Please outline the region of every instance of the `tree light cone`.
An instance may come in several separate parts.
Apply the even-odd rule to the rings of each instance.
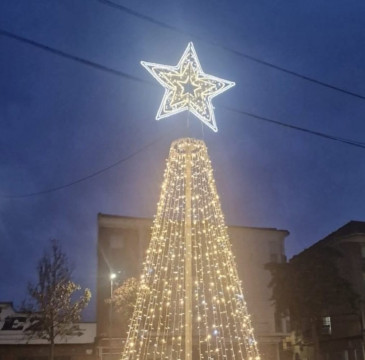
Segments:
[[[151,240],[143,267],[135,309],[132,317],[125,347],[122,356],[122,360],[168,359],[185,360],[227,360],[231,359],[259,360],[260,358],[237,271],[214,180],[213,172],[204,141],[188,138],[175,140],[171,146],[160,197],[152,230]]]

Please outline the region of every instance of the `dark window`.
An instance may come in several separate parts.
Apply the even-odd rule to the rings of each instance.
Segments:
[[[289,333],[291,332],[291,326],[290,319],[287,317],[285,321],[286,327],[286,332]]]
[[[324,335],[330,335],[332,334],[331,321],[331,317],[327,316],[322,318],[322,323],[321,334]]]
[[[361,256],[364,260],[365,258],[365,244],[361,244],[360,247],[361,245]]]
[[[275,331],[279,333],[282,333],[283,331],[283,323],[281,314],[280,314],[276,312],[275,315]]]

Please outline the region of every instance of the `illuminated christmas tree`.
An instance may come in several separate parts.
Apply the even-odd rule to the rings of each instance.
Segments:
[[[173,141],[167,163],[160,198],[140,282],[135,309],[132,318],[122,360],[164,359],[169,360],[194,360],[233,359],[260,360],[259,355],[229,239],[214,180],[213,172],[204,141],[188,138]],[[193,47],[190,43],[177,67],[165,67],[161,70],[161,65],[144,63],[155,76],[162,76],[168,87],[159,111],[160,115],[169,111],[179,112],[179,106],[194,113],[200,113],[202,121],[210,123],[211,127],[216,129],[211,99],[217,93],[233,85],[233,83],[207,75],[202,72]],[[192,92],[181,85],[189,82],[196,89]],[[191,111],[191,104],[194,99],[196,107]],[[172,78],[175,82],[176,88],[171,88]],[[199,96],[198,100],[192,97]]]

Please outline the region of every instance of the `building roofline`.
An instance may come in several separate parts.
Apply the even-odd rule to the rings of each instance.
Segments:
[[[14,303],[11,301],[0,301],[0,307],[7,306],[9,306],[15,311]]]
[[[292,257],[293,258],[304,253],[304,252],[311,251],[319,247],[326,246],[327,244],[336,242],[343,239],[346,239],[360,235],[365,235],[365,221],[359,221],[351,220],[344,225],[340,227],[323,238],[319,240],[307,248]]]
[[[258,227],[239,225],[226,225],[230,228],[241,228],[255,230],[271,231],[275,231],[285,233],[287,237],[290,233],[288,230],[287,230],[270,227]]]
[[[97,218],[98,216],[98,220],[102,218],[111,218],[118,219],[135,220],[153,222],[153,218],[141,217],[130,216],[118,215],[112,214],[98,213]],[[226,225],[230,228],[237,228],[253,230],[273,231],[282,232],[287,236],[291,233],[287,230],[268,227],[255,227],[239,225]]]

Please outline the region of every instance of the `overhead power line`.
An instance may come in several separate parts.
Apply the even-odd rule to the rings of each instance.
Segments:
[[[107,73],[133,81],[144,83],[153,86],[158,86],[157,83],[148,81],[130,74],[106,66],[81,57],[70,54],[60,50],[24,37],[14,34],[4,30],[0,29],[0,35],[2,35],[19,41],[36,47],[54,54],[80,63],[101,71],[107,72]],[[278,121],[255,114],[236,109],[225,107],[225,109],[243,115],[249,116],[256,119],[293,129],[299,131],[308,133],[317,136],[344,143],[361,148],[365,147],[365,143],[360,142],[353,140],[337,137],[323,133],[289,124]],[[98,0],[101,1],[109,1],[107,0]]]
[[[97,0],[101,3],[105,5],[119,10],[130,15],[164,28],[196,39],[222,49],[235,55],[274,69],[321,86],[355,97],[360,99],[365,100],[365,96],[342,88],[338,87],[308,76],[299,73],[274,64],[226,46],[189,32],[155,19],[155,18],[142,14],[129,8],[109,0]]]
[[[0,29],[0,35],[5,36],[36,47],[59,56],[78,62],[82,64],[101,71],[133,81],[144,83],[153,86],[158,86],[158,84],[154,82],[148,81],[130,74],[112,68],[75,55],[67,53],[58,49],[49,46],[7,31]],[[225,109],[233,112],[251,117],[260,120],[293,129],[299,131],[308,133],[317,136],[344,143],[361,148],[365,146],[365,143],[360,142],[353,140],[337,137],[323,133],[308,129],[292,125],[278,121],[255,114],[236,109],[225,107]],[[101,1],[109,1],[107,0],[98,0]]]
[[[163,134],[165,135],[161,136],[153,141],[148,143],[134,152],[115,162],[101,169],[87,175],[76,180],[70,182],[66,184],[58,186],[35,192],[29,193],[9,195],[0,195],[1,198],[16,199],[32,197],[38,195],[46,194],[58,191],[72,186],[91,179],[116,167],[127,161],[146,150],[154,145],[164,138],[168,134]]]
[[[151,147],[167,135],[164,135],[149,143],[125,157],[107,166],[88,175],[63,185],[35,192],[15,195],[0,195],[1,198],[15,199],[26,198],[58,191],[72,186],[88,180],[104,173],[113,168],[118,166]],[[339,142],[359,148],[365,149],[365,143],[349,139],[341,138],[324,133],[293,125],[285,123],[265,117],[264,117],[248,112],[228,107],[221,107],[224,109],[238,114],[243,115],[287,128],[298,131],[303,132],[323,138]]]
[[[248,116],[252,118],[270,123],[276,125],[288,128],[294,130],[307,133],[312,135],[339,142],[360,148],[365,149],[365,143],[354,140],[334,136],[321,132],[304,128],[286,123],[252,113],[228,107],[222,106],[222,108],[235,113],[242,115]]]
[[[55,48],[15,34],[2,29],[0,29],[0,35],[31,45],[67,59],[73,60],[87,66],[121,77],[131,80],[149,84],[151,85],[152,83],[137,77],[115,69],[106,66],[86,59],[78,56],[67,53],[61,50]]]
[[[145,83],[149,85],[158,86],[157,84],[151,82],[126,73],[94,62],[65,52],[49,46],[37,42],[9,32],[4,30],[0,29],[0,35],[2,35],[36,47],[59,56],[66,58],[98,70],[133,81]],[[280,126],[307,133],[316,136],[343,143],[360,148],[365,149],[365,143],[349,139],[334,136],[324,133],[293,125],[245,111],[228,107],[221,106],[224,109],[239,114]],[[14,199],[19,198],[25,198],[49,193],[61,190],[79,183],[86,181],[103,173],[123,163],[158,142],[162,137],[146,145],[133,153],[110,165],[95,172],[66,184],[36,192],[16,195],[0,195],[1,198],[10,198]]]

